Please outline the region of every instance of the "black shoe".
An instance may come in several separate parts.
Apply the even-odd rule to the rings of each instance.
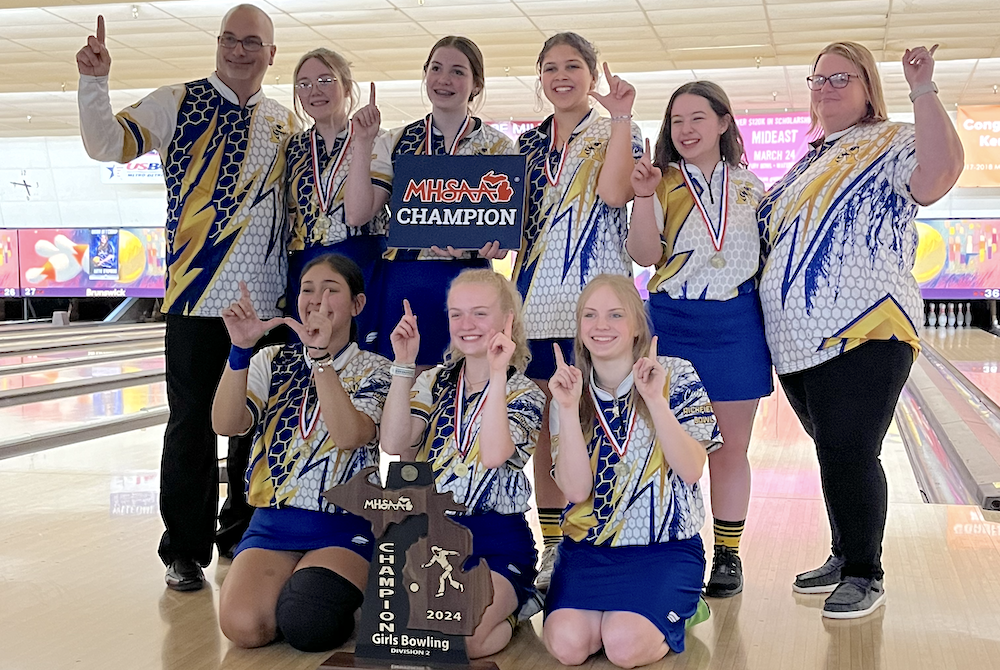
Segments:
[[[719,598],[726,598],[731,597],[741,592],[743,588],[743,577],[741,560],[737,553],[729,548],[722,545],[716,545],[712,569],[709,580],[705,588],[705,596]]]
[[[189,559],[175,559],[167,568],[165,579],[168,588],[178,591],[194,591],[202,589],[205,584],[204,574],[202,568],[196,561]]]

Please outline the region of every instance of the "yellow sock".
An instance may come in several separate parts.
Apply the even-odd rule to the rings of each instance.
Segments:
[[[726,547],[738,555],[741,537],[745,526],[745,520],[735,521],[726,521],[718,519],[713,520],[714,539],[715,546],[721,545]]]
[[[539,508],[538,513],[543,539],[544,547],[555,546],[562,540],[562,533],[559,522],[562,512],[562,508]]]

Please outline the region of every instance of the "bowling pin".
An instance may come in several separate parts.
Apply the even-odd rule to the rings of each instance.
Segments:
[[[938,303],[938,313],[937,328],[946,327],[947,323],[946,308],[945,303]]]
[[[947,305],[947,327],[951,328],[955,327],[956,323],[956,318],[954,310],[954,303],[950,302]]]
[[[963,310],[963,303],[958,303],[956,313],[956,328],[965,328],[965,314]]]
[[[970,328],[974,327],[972,325],[971,302],[965,303],[965,308],[966,318],[965,323],[966,327]]]

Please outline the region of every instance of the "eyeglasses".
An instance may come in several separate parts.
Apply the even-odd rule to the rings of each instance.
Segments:
[[[299,92],[304,93],[312,90],[314,86],[319,90],[325,90],[337,81],[336,77],[322,76],[316,79],[315,83],[308,81],[302,81],[295,84],[295,87]]]
[[[230,34],[225,34],[218,37],[218,44],[225,49],[234,49],[237,44],[241,44],[245,52],[257,52],[263,47],[275,46],[273,44],[263,43],[259,37],[251,36],[241,39],[239,39]]]
[[[828,81],[834,89],[839,89],[846,88],[851,78],[859,78],[859,75],[851,73],[836,73],[828,76],[818,75],[814,75],[806,77],[809,90],[820,91]]]

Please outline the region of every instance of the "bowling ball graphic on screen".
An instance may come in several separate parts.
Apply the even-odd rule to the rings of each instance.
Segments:
[[[117,284],[130,284],[139,280],[146,267],[146,255],[144,245],[136,235],[126,230],[119,230],[119,274]]]
[[[918,232],[918,242],[915,263],[912,273],[919,284],[924,284],[933,280],[941,273],[944,268],[946,259],[946,247],[944,239],[938,230],[933,227],[918,221],[916,224]]]

